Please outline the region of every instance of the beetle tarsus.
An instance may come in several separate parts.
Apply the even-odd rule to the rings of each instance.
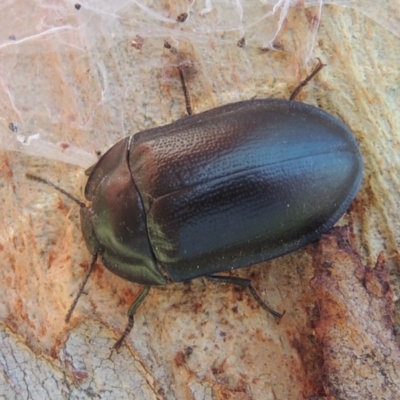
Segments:
[[[114,350],[118,351],[127,336],[128,336],[132,329],[134,324],[134,315],[137,309],[143,301],[144,299],[148,294],[150,290],[151,286],[147,285],[140,294],[134,301],[130,307],[128,311],[128,324],[120,338],[116,342],[113,347]]]
[[[207,276],[207,279],[214,282],[234,284],[235,285],[244,287],[249,289],[250,292],[253,297],[262,308],[271,314],[276,318],[281,319],[284,314],[279,313],[268,306],[260,297],[254,288],[250,280],[248,279],[236,277],[228,276],[215,275]]]
[[[128,336],[133,327],[134,323],[134,315],[129,315],[128,318],[128,324],[120,338],[117,341],[114,345],[113,348],[114,350],[118,351],[122,345],[126,337],[127,336]]]
[[[69,323],[72,314],[81,295],[90,276],[93,271],[98,255],[98,253],[92,254],[92,258],[90,266],[83,281],[79,290],[73,302],[70,307],[66,316],[65,321],[67,323]]]
[[[327,65],[325,63],[324,65],[318,57],[318,63],[311,73],[310,75],[309,75],[302,81],[300,83],[295,89],[290,97],[290,100],[294,100],[301,91],[303,87],[307,85],[310,80],[324,67]]]

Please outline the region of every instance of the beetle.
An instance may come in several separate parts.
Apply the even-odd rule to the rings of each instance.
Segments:
[[[122,278],[146,286],[128,310],[129,323],[114,348],[118,349],[132,328],[135,311],[149,292],[151,286],[185,281],[204,276],[211,280],[245,286],[260,305],[277,317],[282,317],[262,301],[249,280],[213,274],[244,267],[287,254],[316,240],[333,226],[347,209],[360,188],[363,169],[362,157],[356,140],[349,128],[337,118],[318,108],[294,100],[299,91],[324,65],[320,62],[312,74],[298,86],[289,100],[263,99],[237,102],[185,117],[171,124],[146,130],[124,138],[109,149],[91,169],[85,190],[86,205],[48,181],[28,174],[29,178],[50,184],[80,204],[81,229],[87,246],[92,255],[92,262],[82,285],[66,317],[68,322],[98,257],[109,270]],[[190,114],[186,87],[180,70],[188,110]]]

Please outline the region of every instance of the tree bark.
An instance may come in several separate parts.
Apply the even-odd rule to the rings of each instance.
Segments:
[[[196,399],[396,399],[400,390],[398,322],[400,220],[399,216],[400,118],[399,0],[378,5],[366,0],[353,9],[333,5],[313,6],[301,2],[289,10],[280,28],[279,12],[262,19],[273,9],[260,1],[213,3],[210,11],[203,2],[188,7],[187,1],[161,1],[121,6],[110,2],[82,3],[80,8],[62,0],[53,7],[17,0],[0,14],[2,37],[0,47],[1,165],[0,288],[0,398],[11,399],[81,398]],[[152,289],[136,314],[134,328],[119,353],[110,350],[126,326],[128,308],[142,288],[120,279],[98,264],[68,325],[63,320],[92,258],[81,237],[78,206],[53,189],[25,178],[27,172],[49,179],[83,200],[84,169],[96,162],[98,152],[103,153],[120,138],[185,116],[185,104],[177,67],[182,64],[195,113],[234,101],[266,97],[287,98],[316,62],[317,56],[327,65],[300,94],[298,100],[323,108],[349,125],[360,144],[365,164],[363,187],[347,213],[336,227],[314,244],[279,259],[231,273],[252,280],[259,294],[273,309],[286,313],[279,324],[262,310],[245,290],[201,280]],[[190,15],[185,22],[174,22],[185,11]],[[166,39],[177,51],[163,47]],[[272,39],[275,48],[267,48]]]

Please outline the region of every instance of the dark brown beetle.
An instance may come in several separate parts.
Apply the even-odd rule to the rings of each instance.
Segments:
[[[350,205],[361,185],[363,165],[358,145],[349,128],[336,118],[318,108],[292,100],[311,77],[323,67],[320,62],[316,69],[295,91],[290,100],[250,100],[226,105],[195,115],[186,117],[168,125],[140,132],[121,140],[105,153],[91,170],[84,194],[90,205],[86,206],[80,202],[82,231],[88,248],[93,256],[91,267],[67,317],[68,321],[98,256],[109,270],[126,280],[147,285],[129,309],[129,325],[114,347],[118,348],[133,326],[134,313],[152,286],[189,280],[201,276],[214,280],[246,286],[261,306],[276,316],[281,317],[261,300],[247,279],[212,275],[218,272],[241,268],[289,253],[317,239],[334,225]]]

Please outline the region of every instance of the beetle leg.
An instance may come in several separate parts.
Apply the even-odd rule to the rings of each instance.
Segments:
[[[306,86],[311,79],[325,66],[327,65],[325,63],[324,65],[318,57],[318,63],[311,73],[310,75],[309,75],[302,81],[300,83],[295,89],[289,99],[290,100],[295,100],[295,99],[300,92],[304,86]]]
[[[89,277],[93,271],[98,255],[98,253],[92,254],[92,258],[90,266],[83,281],[79,290],[73,302],[70,307],[66,316],[65,321],[67,323],[69,323],[72,314],[80,297],[89,278]]]
[[[188,115],[192,115],[193,111],[191,103],[189,91],[185,81],[184,70],[188,67],[187,63],[184,62],[183,63],[181,59],[179,66],[178,64],[178,70],[181,82],[182,88],[184,93],[186,110]],[[167,41],[164,42],[164,47],[169,50],[174,54],[178,54],[178,49],[174,47]],[[179,60],[182,57],[178,57],[178,62]]]
[[[187,87],[184,75],[184,71],[185,67],[184,65],[180,65],[178,68],[179,73],[183,91],[184,93],[186,109],[188,115],[192,115],[193,113],[192,108],[189,91]]]
[[[280,319],[283,315],[274,310],[267,305],[260,297],[254,288],[250,280],[242,278],[229,276],[211,275],[206,277],[208,280],[221,283],[227,283],[248,288],[250,292],[253,297],[262,308],[271,314],[275,317]]]
[[[143,301],[144,299],[148,294],[151,287],[150,285],[147,285],[140,294],[134,301],[130,307],[128,311],[128,323],[126,328],[121,336],[114,345],[113,348],[114,349],[118,351],[126,337],[129,334],[133,327],[134,321],[134,315],[137,309]]]

